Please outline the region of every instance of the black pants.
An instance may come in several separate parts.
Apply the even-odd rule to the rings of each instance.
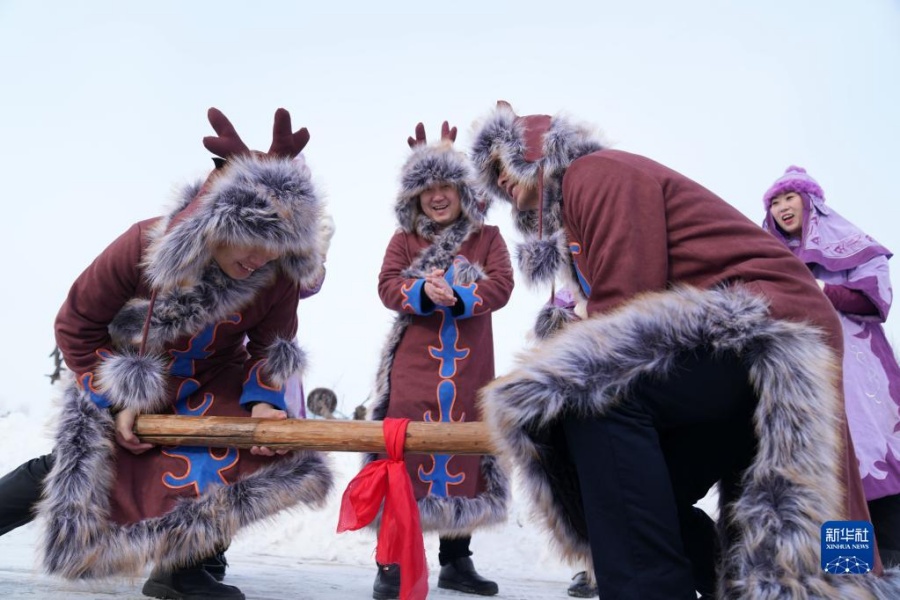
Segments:
[[[868,506],[876,538],[878,550],[885,567],[900,566],[900,494],[898,494],[869,501]]]
[[[747,369],[733,356],[714,357],[707,349],[678,357],[675,367],[665,379],[642,377],[615,406],[601,417],[587,419],[571,417],[563,423],[567,446],[577,472],[600,597],[624,600],[696,600],[696,589],[706,594],[713,594],[716,550],[716,534],[711,519],[693,505],[717,482],[724,479],[731,488],[751,461],[756,447],[751,418],[758,399],[749,384]]]
[[[439,541],[439,564],[443,566],[459,558],[470,557],[472,553],[469,548],[471,540],[471,536],[452,538],[440,536]]]
[[[28,523],[34,519],[34,507],[40,498],[44,479],[52,468],[54,459],[52,453],[33,459],[21,465],[0,479],[0,536],[12,530]]]
[[[441,536],[439,539],[439,564],[442,566],[447,565],[457,559],[472,556],[472,553],[469,548],[471,540],[471,536],[459,537],[453,538]]]

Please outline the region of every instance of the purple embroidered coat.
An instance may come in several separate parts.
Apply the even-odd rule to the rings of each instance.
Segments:
[[[767,213],[763,227],[790,248],[795,255],[806,263],[816,278],[825,284],[824,291],[838,312],[843,329],[844,347],[843,370],[846,411],[867,501],[900,493],[900,367],[882,329],[893,299],[888,267],[889,251],[826,205],[818,184],[808,189],[792,189],[782,186],[766,194],[765,202],[767,209],[774,195],[795,190],[803,200],[803,225],[800,239],[788,237],[776,224],[771,214]]]

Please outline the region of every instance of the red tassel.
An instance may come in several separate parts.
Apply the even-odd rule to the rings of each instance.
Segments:
[[[425,600],[428,590],[428,573],[418,508],[403,458],[405,437],[409,419],[389,419],[383,420],[383,428],[388,458],[371,462],[348,484],[342,498],[337,532],[359,529],[373,521],[383,504],[382,519],[378,534],[376,557],[378,564],[400,564],[401,586],[400,599],[405,600]]]

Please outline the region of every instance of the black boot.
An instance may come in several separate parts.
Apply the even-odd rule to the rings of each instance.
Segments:
[[[398,599],[400,594],[400,568],[398,564],[379,565],[373,588],[373,598],[376,600],[389,600]]]
[[[568,588],[567,592],[570,597],[589,598],[598,597],[598,588],[596,583],[588,575],[586,571],[577,572],[572,578],[573,582]]]
[[[224,552],[220,552],[201,561],[201,565],[205,571],[211,575],[215,580],[219,582],[223,581],[226,573],[226,569],[228,565]]]
[[[185,568],[167,571],[154,571],[141,589],[143,594],[155,598],[177,600],[245,600],[244,594],[236,587],[220,583],[198,564]]]
[[[486,596],[496,595],[498,591],[498,586],[495,582],[485,579],[476,572],[472,559],[467,556],[454,559],[441,567],[438,582],[438,588],[455,590],[461,592]]]

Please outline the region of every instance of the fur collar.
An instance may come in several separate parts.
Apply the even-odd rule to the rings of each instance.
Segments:
[[[194,334],[210,323],[216,322],[248,305],[259,292],[273,283],[277,274],[276,267],[270,264],[260,269],[244,280],[236,280],[225,275],[213,261],[200,273],[195,284],[189,287],[178,287],[159,294],[154,304],[147,342],[147,350],[158,351],[167,343],[186,335]],[[143,326],[149,305],[149,299],[134,298],[124,306],[109,325],[110,336],[117,347],[140,347]]]

